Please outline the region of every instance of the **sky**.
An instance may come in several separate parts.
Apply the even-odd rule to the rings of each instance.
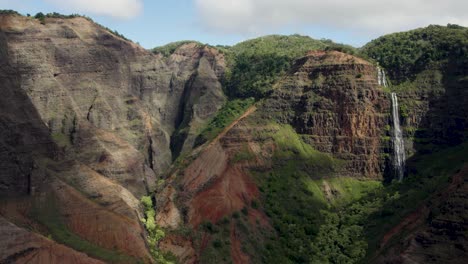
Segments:
[[[270,34],[299,34],[318,39],[324,38],[358,47],[384,34],[408,30],[433,24],[445,25],[449,23],[468,26],[468,0],[314,0],[147,0],[0,0],[0,9],[13,9],[25,15],[30,14],[56,12],[67,14],[77,13],[89,16],[95,21],[122,34],[146,48],[151,48],[180,40],[194,40],[215,45],[231,45],[247,39]]]

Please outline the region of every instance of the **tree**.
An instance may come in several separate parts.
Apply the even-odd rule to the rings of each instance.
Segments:
[[[44,25],[45,23],[45,16],[42,12],[38,12],[40,13],[37,13],[34,17],[40,21],[40,23]]]

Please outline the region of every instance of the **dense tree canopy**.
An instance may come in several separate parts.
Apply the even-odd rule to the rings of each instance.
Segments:
[[[399,82],[404,81],[421,71],[437,64],[443,64],[449,61],[453,64],[458,64],[460,65],[468,63],[468,28],[450,24],[446,26],[440,26],[432,25],[427,27],[406,32],[396,33],[384,36],[372,41],[363,47],[363,53],[376,60],[389,72],[391,78]]]

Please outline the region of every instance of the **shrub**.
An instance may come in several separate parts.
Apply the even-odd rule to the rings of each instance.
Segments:
[[[44,26],[45,22],[45,15],[41,12],[38,13],[33,17],[39,20],[41,24],[43,24]]]
[[[155,221],[155,211],[153,205],[152,198],[149,196],[144,196],[140,199],[145,210],[145,219],[142,220],[148,233],[147,241],[150,247],[150,251],[155,260],[159,263],[168,264],[173,263],[166,259],[165,255],[158,248],[158,243],[161,239],[165,237],[165,233],[163,229],[158,226]]]
[[[0,15],[20,15],[17,11],[11,10],[0,10]]]

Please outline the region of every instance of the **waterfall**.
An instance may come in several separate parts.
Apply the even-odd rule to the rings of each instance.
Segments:
[[[387,87],[386,75],[382,68],[378,67],[377,66],[378,76],[378,84],[382,86]]]
[[[393,135],[393,142],[394,152],[393,163],[395,172],[397,175],[400,182],[403,178],[404,174],[405,160],[405,153],[404,142],[400,125],[399,114],[398,99],[396,93],[391,93],[392,105],[393,128],[394,132]]]

